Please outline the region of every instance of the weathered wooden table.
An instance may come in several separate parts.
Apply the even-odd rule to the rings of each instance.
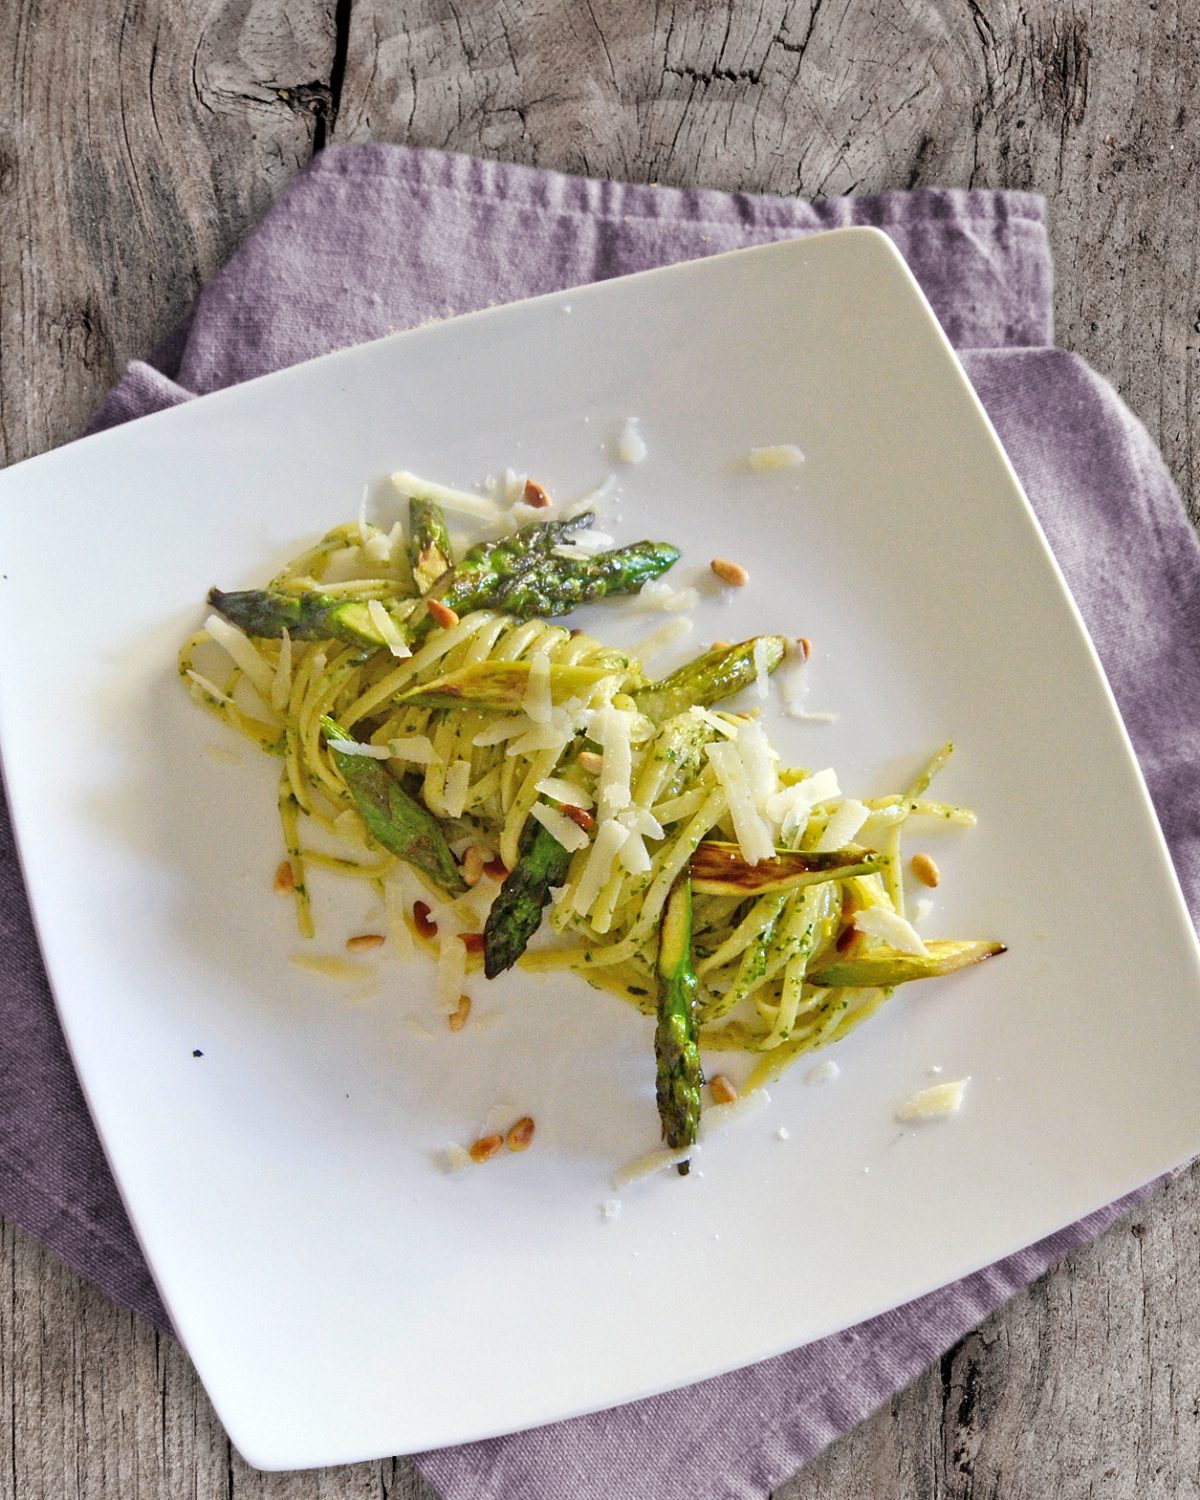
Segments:
[[[293,173],[326,141],[388,140],[441,147],[599,176],[812,196],[936,184],[1034,189],[1050,199],[1059,339],[1110,378],[1157,437],[1196,517],[1200,390],[1200,0],[800,0],[736,4],[551,0],[5,0],[0,18],[0,457],[12,463],[69,438],[122,365],[165,334]],[[1200,1494],[1200,1347],[1188,1335],[1200,1308],[1200,1175],[1193,1170],[1013,1302],[877,1414],[777,1492],[777,1500],[901,1496],[1180,1496]],[[0,1282],[0,1500],[181,1497],[422,1497],[433,1496],[405,1459],[297,1476],[255,1474],[231,1450],[183,1353],[6,1226]]]

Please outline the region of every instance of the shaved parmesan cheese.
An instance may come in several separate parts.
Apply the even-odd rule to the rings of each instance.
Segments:
[[[629,831],[614,819],[600,824],[572,902],[573,910],[579,915],[586,916],[610,876],[615,858],[629,836]]]
[[[558,843],[571,853],[585,847],[589,841],[587,833],[581,827],[559,810],[544,803],[535,803],[531,810],[532,817],[544,827]]]
[[[594,804],[594,800],[590,792],[573,782],[557,777],[547,777],[536,784],[536,790],[541,794],[559,802],[585,809],[591,808]]]
[[[780,841],[789,847],[796,835],[804,832],[813,808],[820,803],[836,799],[841,795],[835,771],[826,769],[792,786],[784,788],[769,798],[766,807],[767,816],[779,826]]]
[[[847,799],[836,808],[815,847],[816,852],[830,852],[843,848],[852,841],[869,817],[869,810],[862,802],[855,799]]]
[[[618,853],[618,858],[623,868],[631,875],[643,874],[651,870],[651,861],[641,834],[633,830],[629,830],[629,835]]]
[[[444,1170],[449,1173],[456,1173],[470,1166],[471,1158],[468,1151],[458,1144],[450,1144],[444,1148],[442,1155]]]
[[[764,729],[759,723],[742,723],[738,729],[735,742],[745,770],[751,795],[759,809],[763,809],[778,788],[778,776],[775,763],[775,757]]]
[[[365,558],[372,561],[386,564],[390,563],[392,554],[391,538],[389,534],[378,530],[373,530],[361,545],[361,550]]]
[[[688,1160],[700,1150],[699,1145],[679,1148],[660,1148],[646,1153],[630,1161],[613,1175],[612,1182],[615,1189],[620,1191],[635,1182]]]
[[[270,703],[275,674],[274,670],[244,633],[237,627],[214,612],[205,620],[204,629],[213,640],[223,647],[266,702]]]
[[[562,708],[554,708],[546,725],[531,725],[527,732],[518,738],[509,740],[506,752],[509,756],[531,754],[544,750],[563,751],[574,737],[576,730],[572,716]]]
[[[529,732],[534,726],[527,714],[522,713],[497,719],[473,738],[472,743],[474,747],[488,747]]]
[[[751,865],[774,855],[774,843],[769,829],[758,811],[742,758],[735,744],[720,742],[704,747],[726,797],[736,839],[744,859]]]
[[[876,906],[854,913],[853,923],[857,930],[887,944],[898,951],[923,957],[928,955],[928,949],[917,932],[905,918],[883,906]]]
[[[805,457],[800,448],[792,443],[752,448],[748,456],[749,466],[757,472],[767,472],[796,467],[804,463]]]
[[[548,651],[540,651],[531,659],[527,685],[522,702],[523,710],[530,720],[539,725],[545,725],[549,723],[553,706],[551,691],[550,660]]]
[[[470,762],[462,759],[456,759],[447,767],[443,788],[443,799],[446,815],[453,818],[461,817],[464,809],[469,787],[471,767]]]
[[[699,1139],[702,1143],[718,1131],[727,1127],[743,1116],[757,1112],[770,1103],[770,1094],[764,1089],[755,1089],[727,1103],[707,1106],[702,1115],[698,1133]]]
[[[690,634],[694,627],[694,622],[688,618],[676,618],[663,624],[629,648],[630,654],[645,664]]]
[[[831,723],[836,721],[837,715],[827,711],[808,712],[804,706],[810,686],[806,657],[803,650],[790,650],[779,675],[781,698],[785,713],[790,717],[799,721]]]
[[[619,1216],[621,1209],[621,1203],[619,1199],[613,1198],[604,1201],[600,1206],[600,1210],[601,1218],[606,1221],[610,1221]]]
[[[956,1113],[962,1105],[967,1085],[971,1080],[969,1076],[958,1080],[943,1082],[915,1092],[900,1105],[896,1112],[896,1118],[902,1122],[934,1120],[948,1117]]]
[[[607,706],[592,715],[588,734],[602,746],[602,763],[597,786],[598,817],[605,819],[628,806],[630,801],[630,782],[632,766],[632,749],[630,731],[632,714]]]
[[[279,659],[272,683],[270,701],[275,710],[282,712],[286,707],[290,698],[292,682],[292,642],[289,632],[284,628],[281,637]]]
[[[526,473],[516,471],[510,467],[505,469],[503,477],[503,496],[506,502],[513,505],[523,501],[528,477]]]
[[[438,957],[435,984],[435,1003],[439,1011],[452,1015],[457,1009],[464,989],[466,975],[467,949],[457,934],[448,932],[443,928],[439,940]]]
[[[695,608],[699,600],[698,590],[692,586],[677,591],[663,579],[656,579],[644,584],[637,596],[639,603],[646,608],[669,612],[681,612]]]
[[[380,760],[386,760],[390,758],[390,749],[386,746],[378,746],[345,739],[329,739],[327,742],[330,749],[346,755],[365,757]]]
[[[933,911],[934,902],[928,898],[919,898],[915,903],[913,919],[914,923],[926,921]]]
[[[494,520],[498,518],[497,506],[494,501],[484,496],[451,488],[423,478],[404,470],[391,474],[392,483],[405,497],[437,503],[445,510],[485,520]]]
[[[394,657],[401,658],[411,657],[412,653],[391,616],[378,599],[371,599],[366,606],[369,618],[382,637],[389,651]]]
[[[395,738],[389,742],[392,758],[414,764],[425,765],[439,763],[441,758],[437,755],[431,739],[424,734]]]
[[[619,821],[632,832],[655,838],[661,838],[665,835],[662,825],[650,810],[642,807],[632,807],[618,814]]]
[[[640,431],[637,417],[628,417],[618,433],[615,444],[617,456],[624,464],[640,464],[646,458],[648,450]]]

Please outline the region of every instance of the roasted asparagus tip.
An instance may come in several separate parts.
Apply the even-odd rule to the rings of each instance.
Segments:
[[[656,1097],[665,1140],[672,1149],[693,1145],[696,1140],[700,1117],[703,1076],[699,1052],[696,1007],[697,983],[693,965],[691,885],[686,873],[674,884],[666,905],[659,933],[658,976],[658,1018],[655,1035],[657,1078]]]

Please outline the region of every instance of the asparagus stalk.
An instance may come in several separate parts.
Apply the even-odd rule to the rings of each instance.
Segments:
[[[544,826],[531,819],[526,825],[522,838],[520,857],[515,868],[507,877],[489,911],[484,930],[484,966],[486,977],[491,979],[512,966],[521,955],[540,924],[543,912],[550,899],[552,888],[566,882],[571,855]]]
[[[679,557],[678,550],[664,543],[641,542],[587,559],[557,558],[550,549],[573,528],[591,523],[587,514],[567,523],[533,523],[508,538],[472,549],[459,564],[445,572],[426,597],[438,600],[459,614],[485,607],[527,618],[537,615],[552,618],[609,595],[634,592],[669,568]],[[209,604],[252,637],[279,637],[285,629],[296,639],[339,639],[378,650],[388,644],[362,601],[340,599],[317,592],[297,594],[274,589],[227,593],[215,588],[209,594]],[[407,642],[412,645],[433,627],[433,618],[425,612],[395,621]]]
[[[767,672],[773,672],[783,659],[787,649],[787,639],[781,636],[769,635],[710,651],[683,666],[666,678],[637,690],[633,695],[639,710],[658,723],[695,705],[707,706],[733,696],[754,683],[758,673],[756,650]]]
[[[931,941],[926,944],[928,956],[903,953],[889,948],[880,948],[860,956],[831,954],[807,975],[810,984],[832,988],[890,988],[912,980],[944,976],[1007,951],[1003,943],[988,941]]]
[[[275,590],[259,590],[227,592],[214,588],[207,595],[210,606],[249,635],[264,638],[279,638],[286,629],[293,639],[337,639],[374,649],[382,648],[388,644],[371,617],[366,604],[360,600],[341,599],[314,592],[300,594]]]
[[[637,592],[646,583],[667,570],[679,558],[679,550],[667,544],[644,541],[585,559],[523,554],[524,562],[503,571],[473,569],[463,572],[467,559],[443,578],[430,595],[460,614],[482,607],[510,613],[522,619],[536,617],[551,618],[566,614],[580,606],[613,595]]]
[[[655,1035],[657,1074],[657,1102],[665,1140],[672,1149],[693,1145],[696,1140],[701,1110],[701,1088],[704,1081],[698,1045],[696,1006],[697,981],[693,965],[691,884],[686,873],[677,880],[668,897],[660,929],[658,961],[658,1017]],[[684,1160],[677,1170],[685,1176],[690,1164]]]
[[[874,873],[882,867],[880,857],[874,851],[853,845],[831,852],[776,851],[775,856],[753,865],[746,863],[737,844],[705,840],[699,844],[691,860],[692,884],[697,892],[740,896],[759,895],[774,891],[790,890],[832,879],[845,879]]]
[[[335,766],[351,794],[369,834],[379,844],[415,868],[450,896],[459,896],[468,889],[436,817],[409,795],[376,758],[339,750],[335,743],[349,738],[329,716],[322,716],[321,725]]]
[[[427,595],[437,582],[453,565],[453,556],[447,527],[441,507],[432,500],[409,498],[410,525],[407,549],[414,580],[418,591],[422,596]]]

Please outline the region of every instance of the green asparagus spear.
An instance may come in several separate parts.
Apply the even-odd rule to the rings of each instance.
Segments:
[[[563,558],[550,554],[525,557],[523,563],[503,572],[462,571],[466,559],[440,582],[430,595],[461,614],[473,609],[488,608],[510,613],[522,619],[559,616],[606,596],[635,592],[672,566],[679,556],[679,550],[667,544],[645,541],[585,559]]]
[[[552,888],[566,882],[571,855],[544,826],[530,818],[523,832],[518,863],[505,880],[489,911],[484,930],[484,970],[489,980],[512,966],[520,956],[540,924],[543,911],[550,899]]]
[[[880,869],[881,859],[875,851],[853,845],[831,852],[776,851],[775,856],[752,865],[744,860],[737,845],[719,841],[704,841],[699,844],[690,862],[694,889],[702,893],[746,896],[793,889],[833,879],[844,879],[871,874]]]
[[[691,883],[685,871],[672,888],[665,907],[659,935],[658,972],[658,1017],[655,1035],[657,1070],[657,1104],[666,1142],[672,1149],[692,1145],[696,1140],[701,1110],[701,1088],[704,1082],[699,1052],[696,1007],[697,982],[693,966]],[[690,1163],[683,1161],[677,1170],[685,1176]]]
[[[514,576],[538,559],[550,556],[555,546],[570,542],[575,531],[588,528],[594,523],[594,513],[585,512],[570,520],[558,522],[535,522],[527,524],[514,533],[470,548],[459,563],[440,579],[431,594],[458,612],[479,606],[474,600],[488,597],[497,584]]]
[[[400,696],[395,700],[398,705],[431,708],[466,708],[505,713],[515,712],[521,708],[529,684],[530,662],[484,662],[444,675]],[[614,677],[613,671],[600,667],[550,665],[550,686],[552,701],[560,703],[571,697],[585,696],[601,679]]]
[[[453,558],[447,526],[441,507],[431,500],[409,498],[410,525],[407,549],[415,584],[419,593],[424,597],[453,565]]]
[[[892,987],[913,980],[947,975],[1007,951],[1004,944],[986,941],[928,941],[928,955],[907,954],[887,948],[880,948],[860,956],[831,954],[808,974],[810,984],[831,988]]]
[[[249,635],[264,638],[279,638],[286,629],[293,639],[338,639],[370,648],[381,648],[388,644],[371,617],[366,604],[359,600],[340,599],[313,592],[299,594],[274,590],[226,592],[213,588],[207,597],[210,606]]]
[[[428,595],[460,614],[479,608],[489,608],[527,618],[537,615],[553,617],[608,595],[634,592],[669,568],[679,558],[678,550],[666,544],[642,542],[588,559],[560,558],[551,550],[574,530],[592,524],[590,512],[566,522],[532,523],[509,537],[472,548],[460,563],[443,573]],[[362,601],[340,599],[317,592],[297,594],[275,589],[227,593],[215,588],[209,594],[210,605],[253,637],[279,637],[285,629],[297,639],[337,638],[376,650],[388,644]],[[411,645],[433,627],[433,617],[421,612],[396,622],[405,640]]]
[[[401,787],[399,783],[375,758],[339,750],[335,743],[349,738],[329,716],[322,716],[321,723],[335,765],[351,794],[369,834],[375,841],[421,872],[448,895],[459,896],[468,889],[436,818]]]
[[[787,639],[781,636],[769,635],[710,651],[683,666],[666,678],[639,689],[633,695],[640,711],[658,723],[695,705],[707,706],[733,696],[755,682],[758,671],[756,649],[766,671],[773,672],[783,659],[787,649]]]

